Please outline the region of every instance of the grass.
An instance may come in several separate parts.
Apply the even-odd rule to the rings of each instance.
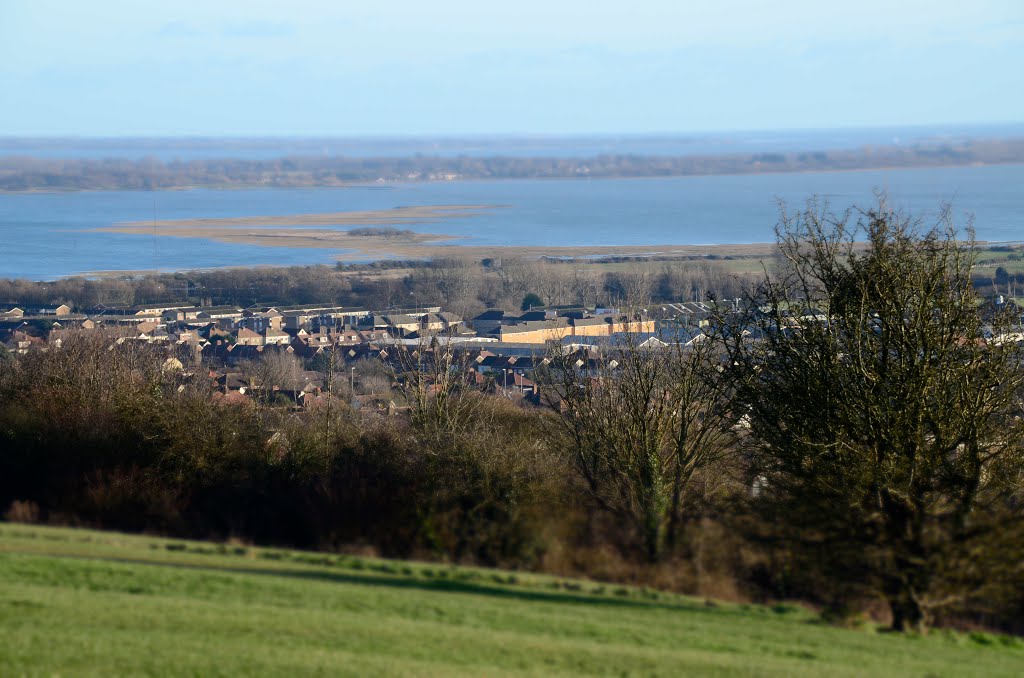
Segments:
[[[1024,249],[1017,247],[991,246],[993,247],[979,246],[977,253],[976,270],[978,274],[985,275],[994,274],[995,269],[1001,266],[1006,269],[1009,274],[1014,275],[1024,272]]]
[[[55,528],[0,523],[0,675],[260,675],[515,676],[542,675],[669,676],[686,675],[745,676],[892,675],[1009,676],[1024,673],[1024,642],[995,635],[936,632],[924,638],[879,633],[869,626],[852,631],[827,626],[801,607],[720,604],[638,589],[518,573]]]

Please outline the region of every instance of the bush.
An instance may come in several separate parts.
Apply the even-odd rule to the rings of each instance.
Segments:
[[[4,515],[4,519],[9,522],[31,524],[38,523],[40,518],[40,511],[37,503],[30,501],[24,501],[14,500]]]

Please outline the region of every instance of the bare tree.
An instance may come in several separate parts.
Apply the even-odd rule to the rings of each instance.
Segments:
[[[572,273],[571,288],[575,303],[585,307],[591,307],[596,304],[601,290],[600,278],[594,273],[581,268],[575,268]]]
[[[350,377],[356,392],[360,392],[372,396],[387,396],[390,391],[394,376],[387,366],[378,360],[364,357],[357,361],[351,368]]]
[[[450,342],[438,337],[432,337],[412,346],[397,344],[387,350],[395,352],[395,368],[394,380],[411,410],[411,421],[416,431],[436,443],[435,450],[445,450],[451,440],[463,434],[473,426],[480,409],[482,395],[471,382],[471,370],[465,356],[460,356]]]
[[[430,267],[423,270],[423,281],[435,287],[446,307],[460,313],[464,313],[467,308],[474,303],[475,293],[479,283],[480,273],[477,267],[471,261],[461,258],[451,257],[434,261]]]
[[[301,387],[303,368],[301,361],[293,355],[282,351],[270,350],[263,353],[260,358],[246,363],[242,365],[242,371],[248,377],[254,393],[259,395],[261,401],[268,404],[272,404],[276,398],[277,392],[281,390],[293,391]]]
[[[502,285],[503,294],[507,300],[519,300],[532,289],[532,268],[528,262],[519,258],[503,258],[495,270]]]
[[[563,305],[569,302],[571,283],[568,272],[563,265],[544,261],[537,261],[533,267],[531,290],[535,292],[549,305]]]
[[[639,535],[646,557],[653,562],[661,557],[666,546],[675,543],[686,511],[690,482],[730,455],[731,415],[726,407],[725,386],[716,359],[716,346],[709,340],[658,348],[641,346],[637,335],[628,334],[623,345],[587,355],[554,350],[540,379],[548,389],[548,402],[558,411],[558,435],[564,437],[575,468],[599,506],[631,524]]]

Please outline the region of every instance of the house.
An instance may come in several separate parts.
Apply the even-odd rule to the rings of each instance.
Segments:
[[[508,367],[510,358],[505,356],[497,356],[483,351],[472,363],[479,374],[485,374],[503,371]],[[512,362],[514,363],[515,358],[511,358]]]
[[[150,335],[155,332],[161,326],[153,320],[148,320],[143,322],[133,323],[132,331],[140,335]]]
[[[268,328],[263,333],[263,345],[286,345],[291,343],[292,337],[288,334],[282,331]]]
[[[336,341],[337,344],[347,346],[362,343],[363,339],[358,331],[351,327],[343,327],[335,333]]]
[[[172,322],[196,319],[201,311],[201,309],[194,307],[184,307],[180,308],[168,309],[161,313],[161,318],[166,322]]]
[[[215,380],[219,387],[225,394],[233,391],[244,393],[248,390],[249,385],[248,380],[242,373],[238,372],[225,371],[216,376]]]
[[[297,405],[305,407],[309,407],[319,400],[319,396],[325,389],[325,375],[318,372],[303,372],[297,383],[289,387],[274,386],[272,390],[275,396],[283,396]]]
[[[420,316],[418,330],[423,333],[431,333],[438,332],[445,328],[445,323],[441,317],[437,314],[427,313]]]
[[[322,354],[330,347],[326,345],[318,345],[307,343],[308,337],[296,337],[291,340],[289,346],[295,355],[303,359],[310,359]]]
[[[286,310],[282,312],[282,327],[292,330],[307,329],[311,328],[311,321],[316,315],[315,313],[303,310]]]
[[[161,316],[165,311],[182,308],[190,308],[193,304],[178,302],[170,302],[170,303],[151,305],[138,305],[131,308],[131,314],[139,316]]]
[[[232,344],[219,341],[205,345],[201,352],[203,359],[219,361],[226,365],[236,365],[243,362],[249,362],[258,360],[267,354],[274,353],[293,355],[296,351],[290,346],[272,345],[268,346],[258,345],[246,345]]]
[[[63,304],[58,305],[40,305],[26,306],[23,310],[23,316],[65,316],[71,314],[71,308]]]
[[[383,316],[382,320],[386,328],[395,330],[400,333],[409,332],[414,332],[420,330],[421,321],[420,317],[402,314],[392,314]]]
[[[234,306],[216,306],[214,307],[208,307],[200,308],[195,318],[199,320],[219,321],[222,320],[236,320],[242,317],[242,310]]]
[[[506,324],[510,324],[517,319],[516,315],[500,309],[490,309],[474,317],[471,322],[473,328],[481,335],[496,333],[499,327]]]
[[[536,389],[536,384],[521,373],[508,371],[504,373],[494,381],[495,388],[506,392],[513,391],[523,395],[532,395]]]
[[[662,312],[668,317],[673,318],[675,322],[683,325],[706,326],[715,309],[713,305],[703,302],[696,301],[690,302],[666,303],[661,308]]]
[[[160,316],[138,316],[134,315],[120,316],[105,316],[98,316],[105,326],[109,327],[113,326],[128,327],[134,327],[142,325],[151,325],[155,327],[162,323]]]
[[[390,334],[385,330],[371,329],[373,330],[359,330],[358,335],[360,340],[359,343],[365,343],[382,341],[390,338]]]
[[[260,346],[264,344],[264,339],[262,335],[253,330],[243,327],[238,330],[235,336],[235,344],[241,346]]]
[[[368,311],[360,309],[346,309],[340,306],[329,305],[325,306],[283,307],[276,309],[283,314],[283,328],[297,330],[301,328],[314,330],[321,326],[335,327],[364,321],[370,315]]]
[[[19,354],[24,354],[34,348],[43,348],[45,342],[39,337],[33,336],[22,331],[14,331],[9,333],[3,343],[7,350]]]
[[[465,325],[463,318],[453,313],[444,311],[436,314],[440,319],[442,323],[442,329],[448,332],[455,330],[461,330]]]
[[[513,325],[503,325],[498,328],[498,334],[501,342],[508,342],[538,344],[543,344],[550,341],[558,341],[573,332],[568,319],[562,318],[556,318],[552,320],[542,320],[521,322]]]
[[[254,312],[246,311],[244,316],[236,321],[235,326],[240,329],[244,328],[256,333],[261,333],[268,329],[279,330],[282,328],[283,316],[274,309],[264,312]]]
[[[54,323],[54,327],[58,329],[73,329],[92,330],[97,327],[96,321],[86,316],[79,315],[74,317],[68,316],[64,317],[59,321]]]
[[[55,305],[29,306],[19,306],[15,304],[7,303],[9,304],[0,304],[0,319],[12,320],[16,317],[24,317],[28,315],[71,315],[71,306],[64,304]]]
[[[609,322],[609,316],[603,316],[599,317],[588,317],[572,318],[568,321],[572,327],[571,336],[577,337],[596,336],[609,336],[611,329]]]
[[[338,313],[330,314],[335,321],[335,325],[345,326],[344,325],[354,326],[367,324],[371,317],[371,312],[365,309],[351,308],[345,309]]]

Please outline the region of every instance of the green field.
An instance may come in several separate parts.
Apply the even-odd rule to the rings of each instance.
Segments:
[[[771,607],[720,604],[640,590],[523,574],[77,530],[0,523],[0,675],[195,675],[453,675],[460,676],[593,675],[626,676],[737,675],[819,676],[824,675],[992,676],[1024,674],[1024,642],[992,635],[935,632],[926,637],[901,637],[866,627],[848,630],[827,626],[803,609],[788,604]]]

